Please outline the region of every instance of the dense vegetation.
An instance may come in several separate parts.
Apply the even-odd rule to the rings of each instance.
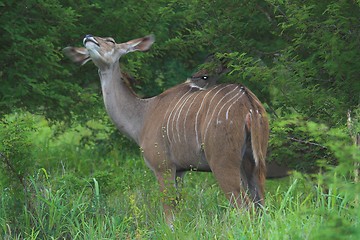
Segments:
[[[0,1],[0,164],[0,236],[6,239],[64,238],[69,239],[134,238],[169,239],[279,239],[296,238],[359,239],[359,197],[360,189],[355,169],[359,166],[360,152],[353,142],[360,130],[360,63],[357,58],[360,54],[360,0],[301,1],[297,0],[211,1],[202,0],[160,1],[57,1]],[[96,68],[90,63],[81,67],[72,65],[61,53],[62,48],[69,45],[81,46],[82,36],[88,33],[100,36],[112,36],[119,42],[154,33],[157,41],[149,52],[126,56],[120,64],[137,80],[132,83],[140,96],[152,96],[183,81],[201,66],[204,59],[210,54],[226,63],[230,71],[220,81],[242,83],[251,89],[264,104],[269,114],[271,134],[268,162],[275,161],[299,171],[288,179],[267,181],[267,209],[261,216],[254,218],[230,208],[211,175],[190,173],[183,188],[184,202],[180,203],[174,234],[163,222],[155,178],[142,161],[137,146],[119,134],[107,118],[102,102]]]

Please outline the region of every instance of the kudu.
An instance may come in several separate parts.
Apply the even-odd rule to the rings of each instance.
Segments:
[[[86,35],[83,41],[85,48],[78,48],[68,47],[63,50],[72,60],[83,64],[91,59],[98,68],[104,101],[107,112],[118,129],[132,139],[140,146],[144,159],[155,175],[159,183],[161,192],[166,193],[169,189],[177,186],[177,181],[182,178],[185,172],[190,170],[207,171],[212,171],[220,186],[228,198],[235,206],[248,208],[254,205],[259,206],[264,204],[265,159],[267,150],[269,131],[268,123],[265,110],[256,96],[244,86],[235,84],[222,84],[201,91],[184,83],[167,90],[158,96],[146,99],[140,99],[124,82],[120,72],[119,60],[122,55],[135,51],[147,51],[154,42],[154,36],[148,36],[118,44],[111,38],[103,38]],[[173,220],[172,210],[173,204],[163,198],[163,206],[166,220],[170,225]]]

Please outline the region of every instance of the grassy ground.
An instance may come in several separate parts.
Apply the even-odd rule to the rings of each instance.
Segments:
[[[34,193],[31,209],[24,207],[20,216],[13,220],[5,217],[12,214],[2,212],[1,216],[3,237],[11,239],[21,238],[32,239],[181,239],[318,239],[322,237],[329,239],[356,239],[360,236],[359,227],[359,214],[344,196],[325,194],[316,186],[310,186],[302,177],[292,177],[280,180],[271,180],[267,182],[266,209],[261,215],[255,216],[231,208],[219,190],[211,174],[201,174],[191,173],[185,182],[185,186],[182,191],[184,198],[177,210],[173,233],[163,221],[157,186],[152,175],[143,165],[134,169],[123,169],[128,173],[118,172],[123,178],[116,177],[102,176],[107,181],[114,181],[113,186],[107,186],[101,176],[84,180],[71,176],[64,175],[54,183],[50,179],[44,180],[33,179],[31,183]],[[6,204],[6,196],[2,196],[2,204]],[[13,225],[14,221],[21,225]],[[130,159],[137,161],[141,159]]]
[[[36,161],[35,172],[27,178],[26,187],[19,192],[23,197],[17,196],[5,180],[0,182],[1,192],[0,205],[0,236],[4,239],[322,239],[360,239],[359,213],[358,204],[354,200],[354,192],[347,187],[354,185],[326,184],[317,177],[315,181],[297,173],[288,178],[266,181],[266,206],[262,214],[251,214],[233,209],[220,191],[211,173],[203,173],[189,172],[185,177],[184,185],[181,191],[183,198],[177,209],[173,232],[164,222],[160,202],[160,196],[155,178],[140,157],[126,155],[120,150],[114,150],[105,157],[98,157],[94,152],[95,147],[79,147],[79,133],[86,134],[82,129],[52,137],[53,129],[44,125],[41,131],[37,131],[33,150]],[[335,176],[338,182],[349,180]]]

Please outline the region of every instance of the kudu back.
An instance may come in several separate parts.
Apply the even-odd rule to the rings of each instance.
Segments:
[[[83,41],[85,48],[66,47],[63,52],[73,60],[83,64],[91,59],[99,69],[99,73],[105,106],[110,117],[118,129],[136,142],[140,147],[145,160],[154,173],[159,183],[160,189],[163,193],[172,192],[167,190],[177,186],[177,181],[183,177],[185,172],[190,170],[207,171],[212,171],[220,186],[228,198],[235,206],[248,208],[254,205],[258,206],[264,204],[264,184],[266,171],[265,160],[268,144],[269,128],[265,110],[256,96],[244,86],[239,84],[222,84],[200,90],[191,86],[186,82],[167,90],[158,96],[146,99],[140,99],[129,87],[122,76],[118,61],[122,55],[135,51],[147,51],[154,42],[153,35],[117,44],[113,38],[103,38],[87,35]],[[169,200],[174,198],[165,194],[163,200],[163,204],[166,220],[170,225],[173,220],[172,210],[174,205]]]

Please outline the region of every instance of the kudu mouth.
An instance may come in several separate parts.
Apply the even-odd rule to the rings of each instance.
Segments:
[[[100,46],[99,44],[93,36],[89,34],[88,34],[84,37],[83,42],[83,44],[86,48],[86,43],[91,42],[98,46],[99,48]]]

